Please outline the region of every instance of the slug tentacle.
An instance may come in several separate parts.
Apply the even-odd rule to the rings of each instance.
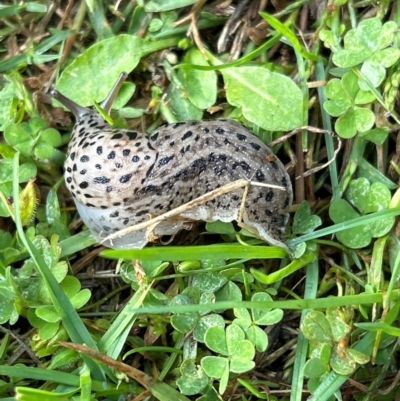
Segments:
[[[254,182],[245,188],[241,187],[207,200],[202,203],[192,203],[182,212],[149,229],[139,229],[106,241],[104,245],[116,248],[128,247],[141,248],[151,241],[164,235],[173,235],[193,221],[239,221],[239,225],[246,228],[262,239],[274,245],[285,247],[284,234],[293,197],[290,179],[283,165],[263,141],[237,122],[223,119],[180,122],[162,126],[149,135],[129,129],[112,128],[97,111],[79,106],[55,90],[52,95],[72,111],[77,119],[68,148],[65,165],[65,182],[73,197],[81,218],[99,242],[110,235],[175,209],[235,181],[242,179]],[[123,72],[101,106],[108,113],[117,94],[127,75]]]
[[[106,98],[101,104],[102,109],[108,114],[110,113],[112,105],[122,85],[126,79],[127,79],[128,75],[126,72],[122,72],[113,87],[110,92]]]
[[[82,106],[79,105],[56,90],[54,89],[50,91],[50,95],[55,99],[65,106],[66,108],[72,112],[77,120],[78,120],[85,115],[92,112],[91,111],[91,110]]]

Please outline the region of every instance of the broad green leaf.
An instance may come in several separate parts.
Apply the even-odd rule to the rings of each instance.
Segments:
[[[192,68],[182,68],[180,71],[182,76],[182,80],[187,93],[188,98],[193,105],[200,109],[206,109],[210,107],[215,103],[217,96],[217,76],[215,71],[204,71]],[[209,65],[199,50],[195,48],[191,48],[186,54],[183,61],[188,64],[203,65]]]
[[[171,82],[168,89],[168,106],[174,114],[177,121],[200,120],[203,115],[203,111],[192,104],[188,98],[183,88],[178,87],[175,83]]]
[[[0,281],[0,325],[10,321],[10,325],[16,322],[19,316],[18,311],[17,313],[15,302],[17,298],[17,294],[9,288],[9,283],[5,281]]]
[[[77,294],[80,290],[81,288],[81,284],[79,280],[75,277],[70,275],[65,277],[61,283],[61,287],[66,295],[70,298]],[[65,261],[64,261],[60,261],[62,262],[58,262],[63,268],[66,263]]]
[[[173,10],[184,7],[194,4],[197,0],[151,0],[146,2],[145,7],[145,11],[150,12],[161,12],[166,11]]]
[[[230,104],[240,108],[245,118],[255,124],[266,130],[275,131],[287,131],[299,127],[302,123],[303,98],[301,90],[298,87],[290,78],[280,74],[272,72],[265,68],[256,66],[239,66],[241,67],[222,69],[221,72],[224,78],[227,98]]]
[[[162,42],[148,42],[141,38],[131,35],[122,34],[114,37],[102,40],[94,44],[72,61],[62,73],[55,87],[64,95],[73,100],[82,106],[91,106],[95,102],[100,102],[105,99],[121,72],[125,71],[129,73],[135,68],[143,56],[173,44],[166,41]]]

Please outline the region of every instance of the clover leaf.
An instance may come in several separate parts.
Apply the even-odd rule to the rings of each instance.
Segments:
[[[226,389],[229,377],[229,372],[236,373],[243,373],[254,368],[255,364],[253,360],[255,354],[255,350],[253,344],[249,340],[245,339],[245,333],[238,325],[232,324],[225,329],[218,327],[211,327],[206,331],[205,338],[205,344],[212,350],[221,356],[207,356],[201,359],[201,365],[207,375],[211,378],[215,378],[220,379],[219,391],[221,395]]]
[[[240,326],[245,333],[248,340],[254,345],[258,352],[262,352],[266,350],[268,345],[268,338],[264,330],[257,326],[272,325],[277,323],[283,318],[283,312],[281,309],[261,308],[252,308],[250,314],[246,308],[235,308],[234,313],[236,317],[232,323]],[[262,302],[271,301],[272,299],[270,295],[263,292],[253,294],[251,301]]]
[[[329,213],[330,217],[334,223],[342,223],[372,212],[383,210],[389,207],[391,197],[389,189],[381,183],[377,182],[370,185],[369,181],[363,177],[350,182],[346,195],[347,201],[343,199],[334,200],[330,206]],[[388,233],[394,224],[394,217],[387,217],[356,227],[346,229],[337,233],[337,238],[346,246],[350,248],[361,248],[367,246],[370,242],[372,238],[376,238],[384,235]]]
[[[335,117],[339,117],[335,124],[335,129],[340,137],[346,138],[350,138],[356,135],[357,132],[364,132],[370,130],[373,126],[375,122],[375,117],[373,112],[369,109],[358,106],[367,104],[374,100],[374,96],[371,92],[360,89],[357,76],[354,72],[349,71],[340,80],[336,78],[329,81],[326,87],[326,91],[327,95],[330,100],[325,101],[323,107],[329,114]]]
[[[195,364],[195,361],[191,359],[187,359],[182,362],[180,369],[181,376],[176,382],[182,394],[187,395],[194,395],[200,393],[208,385],[209,381],[209,377],[205,374],[203,369]]]
[[[52,128],[46,128],[47,124],[42,118],[32,118],[28,122],[18,123],[20,124],[14,123],[7,125],[4,132],[4,137],[8,144],[20,152],[25,156],[33,156],[39,159],[47,159],[52,157],[55,152],[55,148],[61,145],[62,141],[60,133],[56,130]]]
[[[301,330],[304,336],[310,341],[312,349],[309,362],[305,367],[305,373],[309,377],[321,376],[329,369],[329,364],[333,370],[339,374],[346,375],[353,373],[356,368],[356,364],[364,364],[369,361],[369,357],[353,349],[344,347],[341,341],[347,337],[351,330],[351,326],[346,322],[352,318],[345,313],[347,312],[336,308],[328,308],[325,315],[322,311],[312,311],[307,314],[301,325]],[[317,372],[312,368],[317,368]]]
[[[373,61],[382,64],[386,69],[394,64],[400,56],[400,50],[396,48],[387,48],[392,44],[397,28],[397,24],[391,20],[382,25],[381,21],[377,18],[371,18],[360,22],[356,28],[348,31],[344,38],[344,48],[336,52],[333,56],[333,61],[338,67],[346,68],[355,66],[367,60]]]
[[[322,224],[321,218],[315,215],[311,215],[311,211],[309,203],[307,201],[303,201],[296,212],[294,218],[292,230],[294,234],[305,234],[313,231],[314,229]]]

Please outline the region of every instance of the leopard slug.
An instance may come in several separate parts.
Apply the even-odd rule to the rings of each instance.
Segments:
[[[53,89],[50,94],[72,112],[76,119],[68,148],[64,167],[66,184],[73,197],[80,217],[99,242],[110,234],[162,214],[226,184],[243,178],[257,183],[281,186],[283,190],[266,186],[250,185],[245,200],[241,224],[262,239],[273,245],[284,247],[283,235],[289,216],[288,212],[293,196],[290,179],[282,163],[261,140],[239,123],[227,119],[188,121],[163,125],[149,135],[129,129],[122,129],[111,127],[97,111],[80,106]],[[174,235],[189,221],[217,221],[230,222],[238,219],[245,188],[239,188],[192,208],[172,219],[162,222],[153,229],[153,236]],[[114,248],[142,248],[148,241],[145,228],[104,243],[104,245]],[[127,74],[122,74],[101,106],[108,113],[117,94]]]

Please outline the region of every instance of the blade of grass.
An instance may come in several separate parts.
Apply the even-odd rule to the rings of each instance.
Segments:
[[[73,307],[69,299],[61,288],[41,255],[25,235],[21,222],[19,199],[19,151],[14,155],[13,164],[13,190],[15,213],[15,221],[18,234],[22,242],[26,248],[35,264],[38,271],[42,277],[51,297],[54,306],[61,319],[66,330],[72,341],[79,343],[90,344],[91,347],[96,348],[96,344],[77,313]],[[98,380],[105,380],[105,369],[93,362],[89,357],[86,362],[90,368],[94,377]]]
[[[287,38],[291,43],[296,51],[300,53],[302,57],[308,60],[318,61],[321,57],[311,53],[304,49],[304,48],[299,41],[293,31],[289,29],[289,27],[281,22],[276,18],[269,14],[264,12],[260,12],[260,15],[276,30],[283,36]]]
[[[85,0],[87,7],[88,15],[93,28],[99,40],[108,38],[114,36],[111,28],[106,18],[103,5],[103,2],[92,0]]]
[[[251,52],[245,55],[237,60],[230,62],[222,64],[209,66],[199,65],[194,64],[182,63],[177,65],[172,69],[185,68],[191,68],[206,71],[218,70],[235,67],[247,63],[251,61],[255,58],[271,48],[278,42],[282,35],[280,34],[276,34],[266,42]],[[207,53],[210,58],[214,58],[213,56],[211,57],[211,53],[207,52]]]
[[[329,168],[330,180],[332,188],[332,200],[339,199],[341,195],[339,189],[339,185],[336,160],[334,159],[334,155],[335,149],[333,136],[325,133],[324,135],[327,151],[327,156],[329,160],[334,160],[334,161],[329,164]],[[326,131],[333,132],[330,115],[321,106],[321,112],[323,127]],[[326,77],[323,63],[320,59],[315,65],[316,79],[319,81],[325,81]],[[327,99],[325,87],[318,87],[319,102],[322,106]]]
[[[80,377],[74,374],[41,368],[28,367],[22,366],[14,366],[0,365],[0,375],[10,377],[29,379],[38,380],[48,382],[61,384],[74,387],[79,387],[80,383]],[[100,391],[104,390],[104,383],[100,381],[92,380],[92,387],[94,391]]]
[[[125,312],[142,314],[147,313],[155,314],[170,313],[201,312],[210,310],[214,311],[218,311],[226,309],[239,308],[259,308],[257,309],[267,308],[294,309],[294,310],[335,308],[336,307],[356,305],[369,305],[382,302],[384,295],[381,293],[369,294],[371,293],[362,293],[362,294],[333,297],[320,298],[316,299],[288,300],[259,302],[251,301],[227,301],[203,304],[199,305],[182,305],[150,306],[135,308]],[[400,289],[392,290],[389,299],[391,301],[396,301],[400,295]]]
[[[96,244],[96,240],[94,238],[91,234],[89,230],[87,230],[79,233],[64,240],[59,243],[62,249],[61,253],[60,258],[66,257],[78,252],[92,245]]]
[[[299,332],[293,369],[293,373],[291,389],[290,401],[301,401],[303,396],[303,390],[304,376],[303,371],[306,360],[308,347],[308,341],[301,332]],[[304,299],[315,299],[317,293],[319,281],[318,268],[318,260],[315,260],[308,264],[306,271],[306,277]],[[310,310],[303,310],[301,316],[300,324],[309,311]]]
[[[131,313],[131,309],[137,309],[141,306],[143,301],[151,287],[150,285],[142,285],[139,289],[119,314],[107,331],[103,336],[98,343],[99,350],[101,350],[114,359],[118,357],[124,345],[133,325],[137,319],[137,315]]]
[[[85,345],[80,345],[64,342],[60,342],[63,346],[85,354],[98,361],[111,367],[125,374],[129,377],[135,380],[152,393],[152,395],[161,401],[169,401],[173,400],[180,401],[189,401],[189,399],[172,387],[165,383],[131,366],[118,361],[96,350],[90,348]]]
[[[288,240],[287,244],[290,247],[298,245],[299,243],[308,241],[328,235],[351,228],[359,226],[365,224],[387,217],[394,217],[400,215],[400,207],[397,207],[389,209],[366,215],[350,220],[346,222],[340,223],[330,226],[296,238]]]
[[[140,250],[136,249],[123,250],[121,249],[116,250],[112,249],[104,250],[100,255],[108,258],[119,259],[121,258],[126,259],[155,260],[172,261],[197,260],[230,259],[258,259],[283,258],[287,256],[287,251],[283,248],[272,246],[245,246],[238,244],[217,244],[219,245],[199,246],[171,247],[161,247],[145,248]]]

